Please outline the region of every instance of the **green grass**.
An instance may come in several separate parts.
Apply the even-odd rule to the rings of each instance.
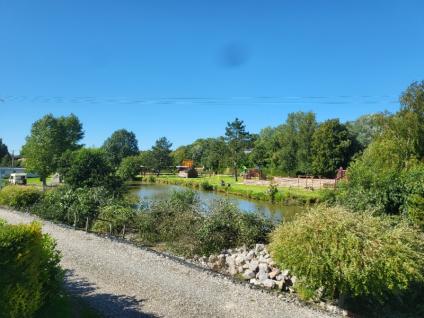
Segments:
[[[76,297],[71,296],[66,293],[62,292],[57,295],[52,301],[44,306],[35,314],[34,318],[46,318],[44,317],[55,318],[100,318],[101,316],[89,307],[80,299]]]
[[[27,178],[27,184],[30,185],[40,185],[41,187],[42,183],[39,177],[35,178]],[[49,184],[53,178],[49,177],[47,179],[47,184]]]
[[[166,184],[181,185],[189,187],[201,189],[201,185],[203,182],[207,182],[214,187],[214,190],[218,192],[222,192],[261,201],[271,201],[271,197],[267,194],[268,190],[268,186],[242,184],[240,180],[236,183],[233,177],[229,176],[205,176],[191,179],[183,178],[173,175],[161,175],[160,177],[156,177],[156,182]],[[321,189],[317,190],[311,190],[300,188],[278,187],[278,192],[275,198],[275,203],[290,204],[299,204],[316,203],[324,201],[326,196],[327,192],[332,190]],[[222,180],[231,187],[225,187],[221,186],[221,180]],[[147,177],[142,180],[148,180]]]

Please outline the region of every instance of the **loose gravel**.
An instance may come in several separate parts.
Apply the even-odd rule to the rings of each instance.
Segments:
[[[234,283],[230,280],[193,267],[190,267],[170,259],[132,245],[61,226],[47,221],[42,221],[32,215],[0,208],[0,217],[11,224],[26,223],[36,220],[42,222],[44,231],[56,239],[58,248],[63,256],[61,263],[62,267],[67,270],[66,285],[70,292],[83,298],[87,303],[106,317],[250,317],[276,317],[280,318],[311,317],[317,318],[334,317],[334,315],[295,303],[288,302],[272,294],[249,288],[247,285]]]

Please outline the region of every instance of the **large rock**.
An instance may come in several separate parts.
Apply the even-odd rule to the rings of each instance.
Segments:
[[[256,260],[252,260],[249,264],[249,269],[255,272],[257,272],[259,267],[259,262]]]
[[[249,261],[253,260],[254,259],[256,255],[254,250],[250,250],[247,254],[246,256],[246,260]]]
[[[255,278],[256,274],[252,271],[248,269],[243,273],[243,278],[246,280],[250,280],[254,278]]]
[[[272,279],[276,279],[276,277],[280,274],[280,270],[276,268],[274,268],[269,274],[269,278]]]
[[[239,266],[244,264],[245,263],[245,259],[242,255],[238,255],[235,259],[235,264]]]
[[[262,271],[260,270],[257,274],[256,276],[258,280],[262,282],[266,280],[268,280],[268,273],[264,271]]]
[[[228,267],[228,272],[231,276],[235,276],[238,272],[238,270],[236,266],[234,265],[236,264],[233,264]]]
[[[269,272],[269,268],[267,263],[259,263],[258,268],[259,266],[259,271],[262,271],[267,273]]]
[[[233,266],[235,266],[235,260],[234,256],[227,256],[225,260],[226,264],[228,267]]]
[[[275,281],[270,279],[267,279],[262,282],[262,283],[264,287],[270,289],[274,288],[275,284]]]

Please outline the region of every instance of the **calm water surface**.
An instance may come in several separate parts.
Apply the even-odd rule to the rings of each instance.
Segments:
[[[237,196],[227,195],[222,193],[201,191],[202,190],[193,190],[198,194],[200,201],[208,205],[216,199],[225,198],[229,200],[234,204],[240,208],[240,209],[249,213],[260,213],[275,221],[280,221],[283,219],[290,219],[297,213],[303,210],[305,208],[298,206],[286,206],[276,205],[266,202],[246,199]],[[143,184],[132,187],[132,191],[138,195],[142,200],[166,199],[172,191],[179,190],[186,190],[186,187],[176,185],[154,184]]]

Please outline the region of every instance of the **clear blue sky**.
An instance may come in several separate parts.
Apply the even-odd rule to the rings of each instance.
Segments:
[[[88,146],[99,146],[115,129],[124,128],[136,132],[141,149],[148,149],[159,136],[167,136],[176,146],[189,143],[198,138],[222,135],[227,121],[238,117],[244,119],[250,132],[258,132],[262,127],[281,124],[289,111],[316,111],[319,120],[336,117],[348,121],[362,114],[384,110],[395,111],[399,107],[397,100],[400,93],[411,81],[424,79],[424,0],[372,1],[223,1],[61,0],[0,0],[0,136],[12,151],[19,152],[33,121],[50,112],[56,115],[75,113],[83,123],[86,135],[83,141]]]

